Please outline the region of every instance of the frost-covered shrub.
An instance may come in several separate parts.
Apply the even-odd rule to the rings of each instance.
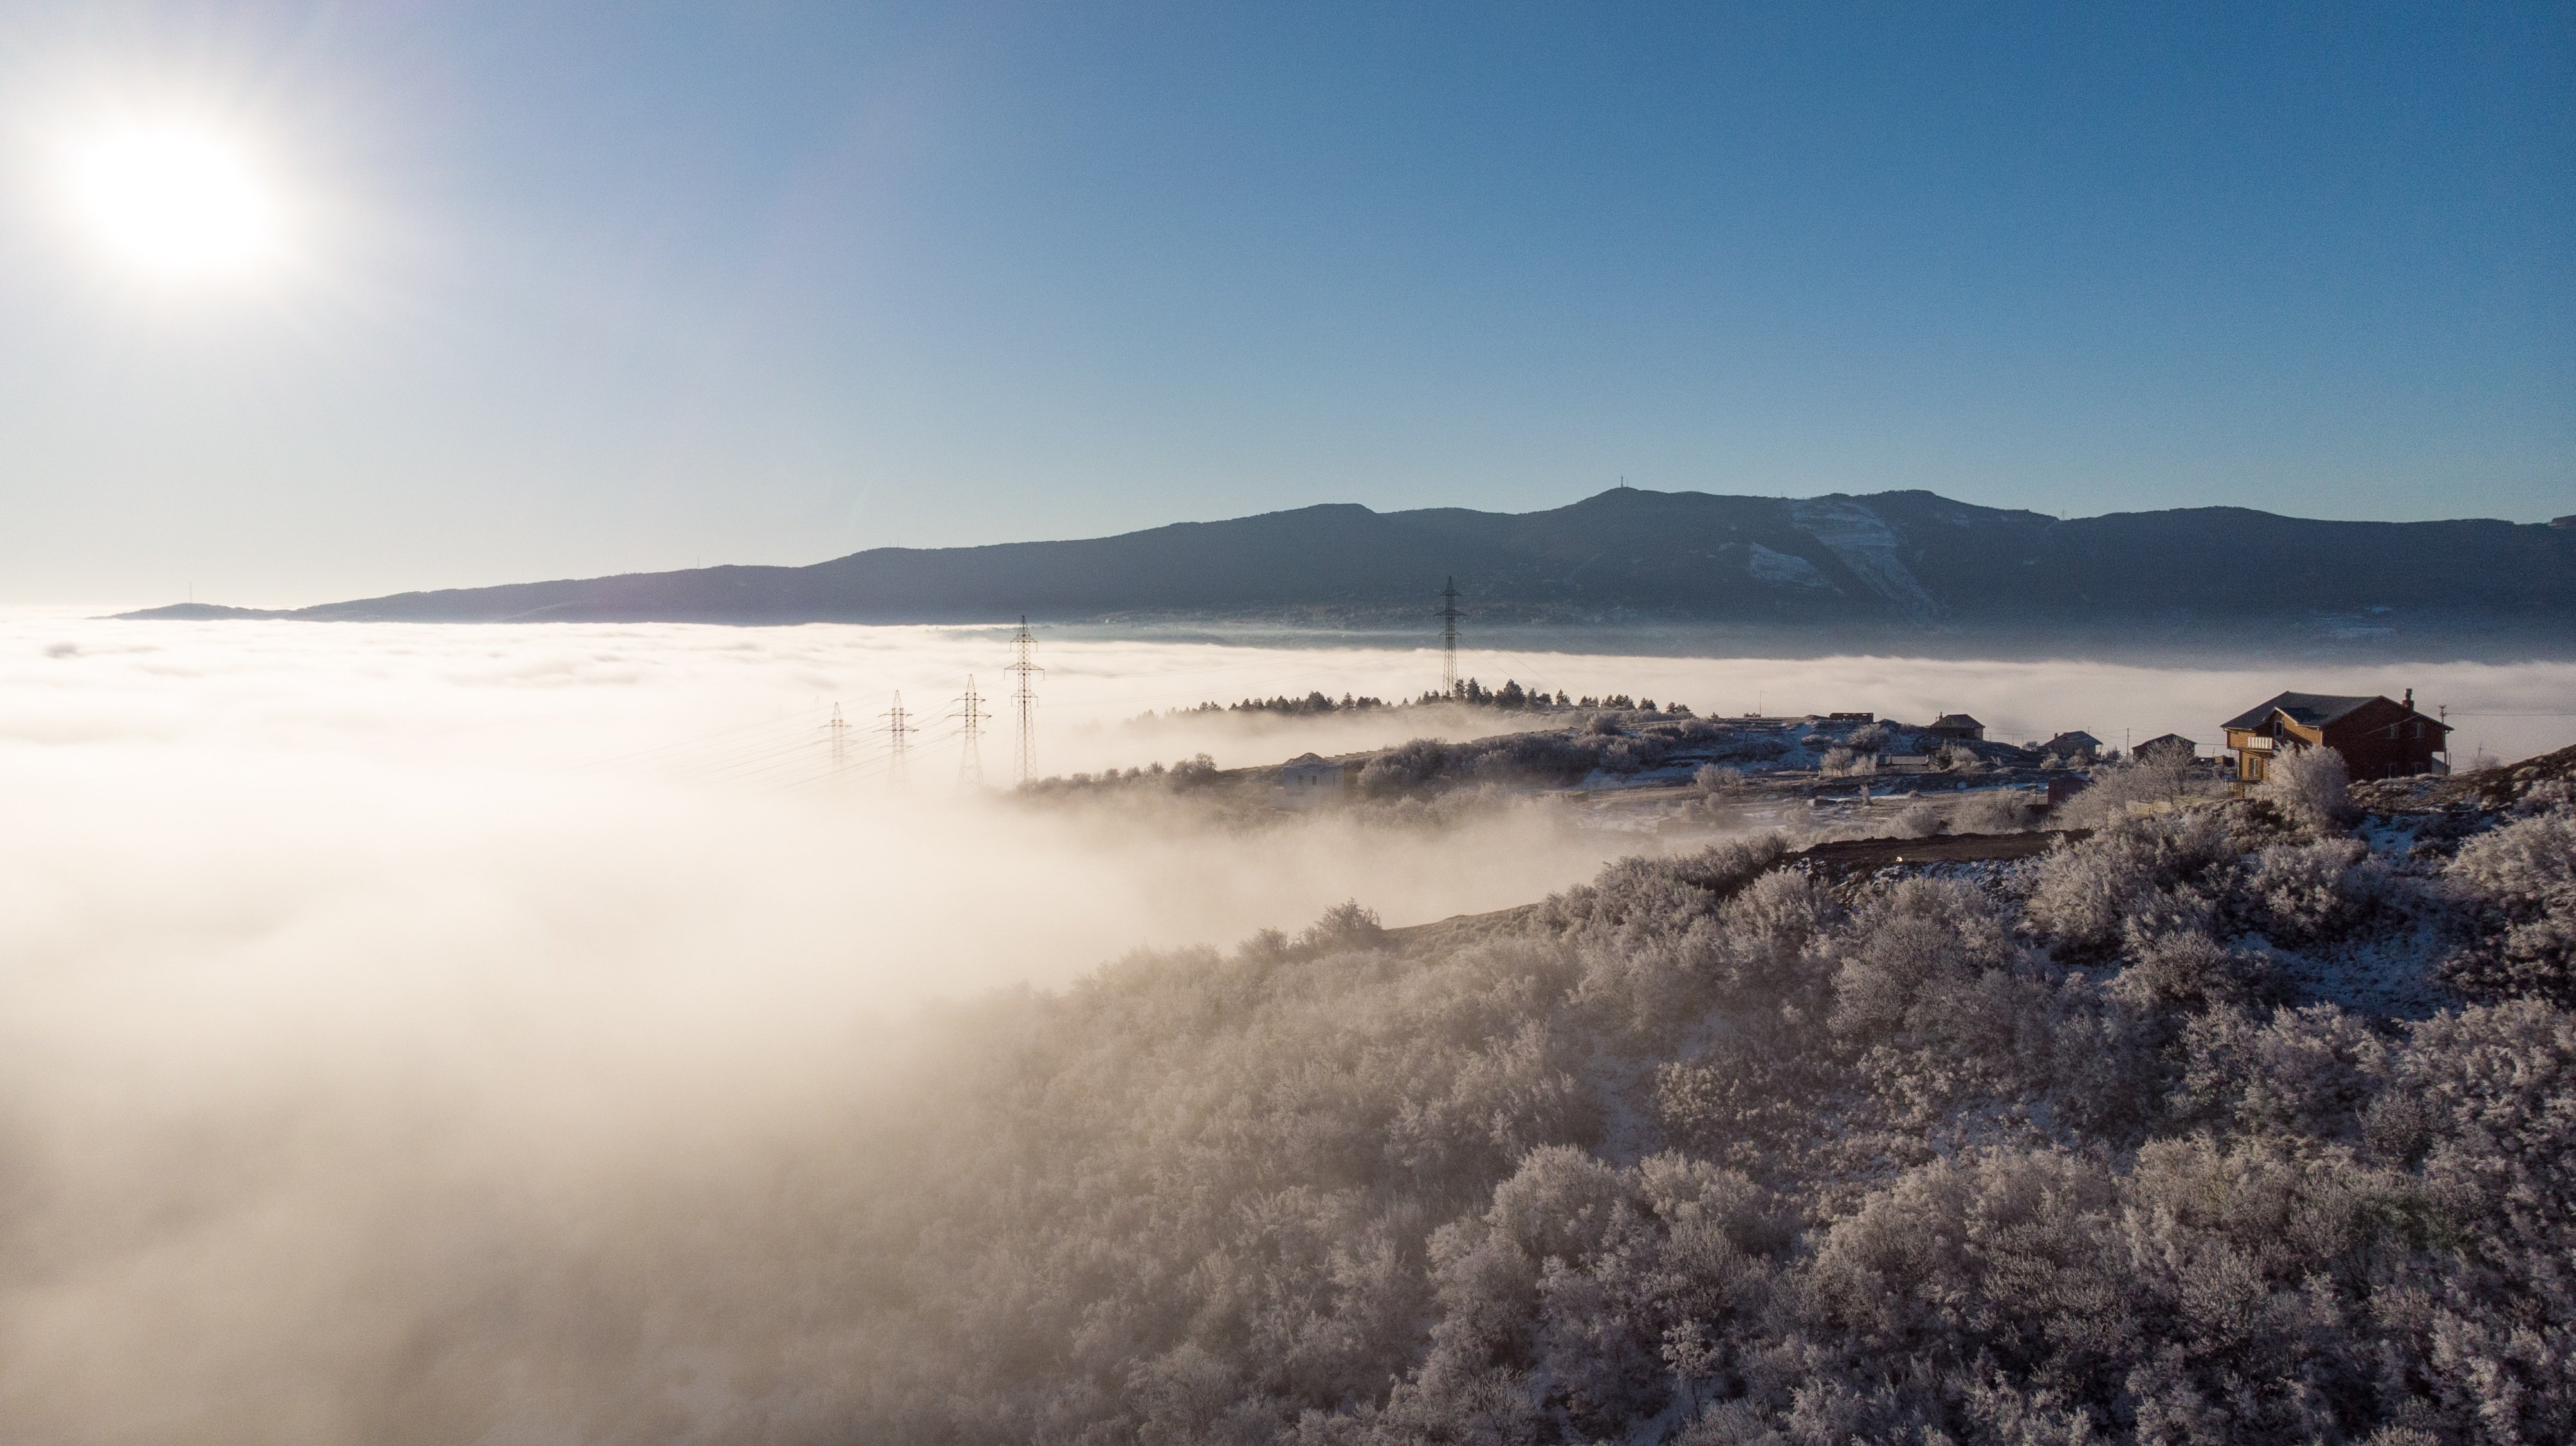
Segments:
[[[2251,1130],[2291,1130],[2323,1138],[2358,1137],[2363,1111],[2384,1083],[2389,1069],[2387,1047],[2364,1020],[2330,1003],[2299,1009],[2277,1008],[2264,1020],[2240,1009],[2222,1008],[2194,1017],[2184,1029],[2188,1060],[2176,1103],[2187,1117],[2231,1116],[2238,1126]]]
[[[1352,899],[1328,910],[1298,936],[1295,946],[1309,950],[1359,949],[1373,947],[1383,939],[1385,932],[1378,914]]]
[[[1741,791],[1746,785],[1742,769],[1718,764],[1706,764],[1697,769],[1693,776],[1693,784],[1703,796],[1717,796]]]
[[[1858,751],[1873,753],[1883,751],[1894,735],[1885,724],[1871,723],[1854,730],[1848,737],[1849,745]]]
[[[1448,746],[1435,739],[1414,739],[1370,760],[1362,769],[1358,781],[1362,793],[1372,797],[1385,797],[1417,790],[1439,776],[1447,766],[1450,754]]]
[[[1774,1294],[1772,1257],[1793,1242],[1787,1220],[1770,1194],[1740,1174],[1671,1154],[1655,1155],[1628,1169],[1615,1169],[1578,1151],[1542,1149],[1527,1156],[1486,1207],[1438,1230],[1429,1245],[1439,1313],[1422,1369],[1397,1387],[1374,1433],[1342,1439],[1376,1442],[1542,1440],[1540,1394],[1587,1436],[1616,1435],[1623,1425],[1658,1414],[1675,1392],[1665,1346],[1676,1340],[1704,1343],[1688,1357],[1695,1377],[1685,1388],[1723,1387],[1732,1363],[1704,1344],[1758,1318]]]
[[[2036,812],[2027,796],[2013,790],[2001,789],[1972,793],[1951,816],[1954,831],[1965,833],[1992,834],[2029,831],[2036,819]]]
[[[1862,759],[1849,747],[1834,747],[1827,750],[1822,756],[1819,763],[1819,773],[1831,777],[1847,776],[1863,771]]]
[[[1745,950],[1758,948],[1758,934],[1736,939],[1722,912],[1784,852],[1778,837],[1764,834],[1721,842],[1688,856],[1667,860],[1629,859],[1608,867],[1594,882],[1548,900],[1539,911],[1541,925],[1559,933],[1581,963],[1581,978],[1574,998],[1599,1010],[1618,1027],[1643,1037],[1660,1038],[1691,1021],[1748,977]]]
[[[1879,1192],[1829,1230],[1807,1278],[1815,1312],[1864,1357],[1914,1354],[1935,1372],[1957,1370],[1982,1349],[2018,1370],[2037,1368],[2059,1351],[2088,1344],[2082,1336],[2052,1338],[2045,1321],[2084,1327],[2060,1312],[2067,1299],[2117,1299],[2122,1262],[2114,1222],[2118,1185],[2102,1163],[2052,1151],[1997,1150],[1925,1164]]]
[[[2234,857],[2223,821],[2205,812],[2120,818],[2087,840],[2061,844],[2038,862],[2025,914],[2031,926],[2059,948],[2079,952],[2102,949],[2119,940],[2130,921],[2160,910],[2166,919],[2158,928],[2186,927],[2210,908],[2194,886],[2213,866]]]
[[[1823,977],[1813,951],[1822,936],[1843,914],[1830,891],[1807,873],[1776,870],[1761,874],[1726,903],[1718,919],[1719,961],[1731,986],[1767,999],[1783,991],[1802,992]]]
[[[2132,805],[2152,806],[2177,804],[2211,794],[2215,786],[2181,759],[2162,756],[2149,759],[2130,759],[2097,767],[2091,772],[2089,786],[2062,805],[2062,817],[2069,826],[2094,828],[2134,812]]]
[[[1729,735],[1711,747],[1712,754],[1719,759],[1743,762],[1764,762],[1778,759],[1790,751],[1790,745],[1779,737],[1766,733],[1740,733]]]
[[[1596,752],[1568,738],[1549,733],[1512,734],[1454,746],[1453,759],[1465,763],[1464,773],[1479,779],[1501,782],[1566,780],[1579,777],[1608,756],[1608,750]],[[1616,771],[1632,771],[1633,742],[1620,738],[1610,744],[1622,762]]]
[[[2200,928],[2157,930],[2132,927],[2123,954],[2127,964],[2111,981],[2113,995],[2144,1013],[2171,1008],[2249,1002],[2267,996],[2274,987],[2268,960],[2260,955],[2231,950]]]
[[[2323,831],[2339,829],[2356,817],[2349,799],[2349,772],[2341,753],[2327,747],[2286,749],[2274,755],[2268,765],[2264,781],[2256,786],[2256,794],[2307,827]]]
[[[2359,840],[2333,836],[2304,844],[2273,844],[2244,857],[2224,885],[2231,908],[2243,924],[2282,944],[2297,945],[2337,935],[2354,923],[2373,894],[2374,881],[2358,879],[2355,873],[2369,852]]]
[[[1628,858],[1609,865],[1593,880],[1542,902],[1535,919],[1545,930],[1570,938],[1603,938],[1614,934],[1629,940],[1680,935],[1695,921],[1714,914],[1720,904],[1778,860],[1787,850],[1779,836],[1765,833],[1727,839],[1687,855],[1666,859]]]
[[[1830,946],[1837,968],[1831,1025],[1837,1033],[1866,1041],[1891,1035],[1904,1027],[1923,990],[1934,985],[1970,980],[1990,970],[2009,969],[2021,956],[2008,923],[1992,900],[1963,881],[1905,877],[1867,901]]]
[[[2454,886],[2467,897],[2511,908],[2537,908],[2559,903],[2576,903],[2576,813],[2556,813],[2516,821],[2464,844],[2446,872]]]
[[[1503,1038],[1489,1041],[1450,1072],[1437,1089],[1397,1100],[1384,1126],[1384,1157],[1406,1177],[1427,1186],[1479,1177],[1537,1147],[1554,1143],[1591,1142],[1599,1128],[1595,1104],[1572,1074],[1580,1064],[1572,1040],[1536,1021]]]
[[[2531,784],[2514,803],[2511,811],[2519,817],[2561,810],[2576,810],[2576,779],[2554,777]]]
[[[1981,757],[1973,750],[1960,743],[1953,742],[1943,746],[1935,757],[1936,765],[1946,771],[1961,773],[1975,773],[1983,771],[1985,766]]]
[[[2445,871],[2445,884],[2467,919],[2472,939],[2445,964],[2445,975],[2456,986],[2480,998],[2501,998],[2529,995],[2576,1004],[2576,812],[2554,811],[2521,819],[2464,844]]]
[[[2132,1109],[2140,1068],[2126,1030],[2097,986],[2077,978],[2054,983],[2013,936],[2008,916],[1980,891],[1960,881],[1905,879],[1862,910],[1827,948],[1839,961],[1829,1022],[1837,1040],[1858,1051],[1856,1073],[1894,1126],[1913,1128],[1975,1097],[2050,1098],[2073,1119],[2109,1118]]]
[[[1887,836],[1898,838],[1926,838],[1940,833],[1946,824],[1940,809],[1931,804],[1918,802],[1903,809],[1888,824],[1886,830]]]

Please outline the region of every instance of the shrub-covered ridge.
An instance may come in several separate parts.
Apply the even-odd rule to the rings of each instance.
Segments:
[[[953,1075],[933,1109],[879,1132],[871,1146],[905,1187],[852,1202],[832,1297],[873,1440],[1850,1443],[2538,1442],[2576,1439],[2575,1021],[2568,986],[2576,922],[2576,813],[2550,799],[2422,837],[2380,825],[2348,835],[2334,808],[2242,799],[2127,816],[2031,862],[1833,879],[1789,866],[1763,841],[1611,867],[1594,882],[1489,927],[1387,934],[1354,907],[1296,938],[1127,959],[1067,994],[996,1000],[953,1018],[935,1054]]]

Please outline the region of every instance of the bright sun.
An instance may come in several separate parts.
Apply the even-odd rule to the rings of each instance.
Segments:
[[[279,208],[269,185],[244,151],[216,132],[186,124],[137,124],[94,134],[66,148],[64,175],[74,212],[96,242],[127,268],[157,278],[186,281],[251,272],[273,257],[281,241]]]

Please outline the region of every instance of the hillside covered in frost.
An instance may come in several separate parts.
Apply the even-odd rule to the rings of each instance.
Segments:
[[[2099,827],[2022,858],[1840,867],[1769,838],[1609,868],[1587,887],[1505,914],[1390,932],[1354,904],[1296,936],[1126,959],[1062,994],[1018,993],[954,1010],[920,1039],[905,1107],[852,1122],[841,1157],[732,1195],[665,1245],[640,1334],[564,1346],[624,1383],[591,1438],[929,1442],[1684,1443],[1694,1446],[1994,1443],[2546,1443],[2576,1435],[2576,803],[2547,768],[2362,815],[2329,771],[2286,767],[2275,794],[2105,806]],[[532,1351],[506,1375],[539,1384],[577,1365]],[[477,1321],[526,1321],[526,1303],[479,1301]]]

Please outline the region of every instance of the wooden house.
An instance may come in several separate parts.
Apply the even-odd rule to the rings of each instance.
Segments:
[[[2411,688],[2400,702],[2381,696],[2348,696],[2283,693],[2225,722],[2226,746],[2235,756],[2238,780],[2257,783],[2267,776],[2270,760],[2283,750],[2322,746],[2336,749],[2354,779],[2399,777],[2437,771],[2436,755],[2446,751],[2447,725],[2414,709]]]
[[[2171,733],[2138,743],[2130,751],[2134,759],[2147,762],[2173,760],[2188,763],[2196,759],[2198,746],[2196,741]]]
[[[1937,717],[1924,731],[1936,737],[1961,741],[1984,741],[1984,725],[1970,715],[1954,713]]]
[[[2058,734],[2043,745],[2038,745],[2038,751],[2070,761],[2089,761],[2102,751],[2102,742],[2086,732],[2076,730]]]

